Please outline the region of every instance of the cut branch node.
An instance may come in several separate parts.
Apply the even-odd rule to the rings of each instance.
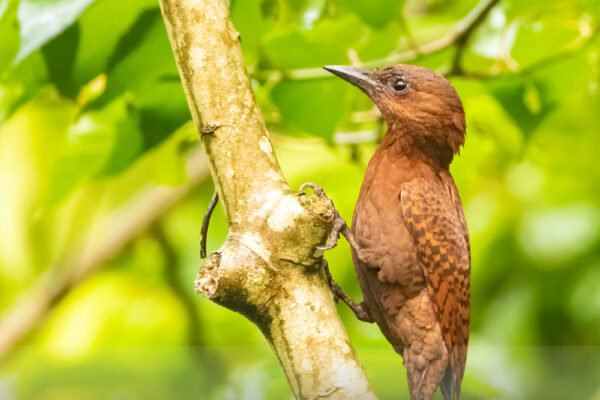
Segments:
[[[194,282],[195,291],[202,294],[206,297],[210,299],[214,297],[219,285],[219,275],[218,271],[221,261],[221,254],[218,252],[212,252],[209,257],[199,272]]]

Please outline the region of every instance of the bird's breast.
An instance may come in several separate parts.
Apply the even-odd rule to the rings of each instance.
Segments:
[[[413,240],[407,228],[403,218],[400,202],[400,196],[402,184],[412,179],[414,172],[411,168],[410,162],[392,158],[386,153],[377,152],[369,164],[355,209],[352,226],[363,256],[368,263],[368,267],[373,268],[377,271],[376,278],[381,282],[402,286],[410,291],[419,290],[424,286],[424,278],[417,260],[417,254]]]

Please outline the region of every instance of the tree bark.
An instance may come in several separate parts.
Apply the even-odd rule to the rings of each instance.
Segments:
[[[325,281],[321,262],[322,252],[314,248],[326,241],[334,215],[331,201],[297,193],[289,188],[276,159],[262,116],[255,101],[248,76],[245,71],[238,33],[233,27],[225,0],[160,0],[161,8],[193,118],[208,156],[210,171],[229,223],[229,235],[220,249],[210,255],[196,278],[196,289],[215,302],[248,317],[261,330],[278,357],[296,399],[371,399],[375,397],[336,311],[332,295]]]

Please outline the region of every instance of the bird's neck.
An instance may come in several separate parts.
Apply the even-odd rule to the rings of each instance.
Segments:
[[[453,157],[453,151],[445,143],[435,140],[435,136],[419,131],[423,128],[419,126],[411,126],[403,124],[393,124],[388,124],[388,128],[379,147],[385,148],[397,154],[398,157],[404,157],[422,162],[429,165],[436,170],[448,170]]]

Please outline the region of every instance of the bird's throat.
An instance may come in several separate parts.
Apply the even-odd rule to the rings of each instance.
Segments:
[[[419,126],[410,126],[398,124],[389,124],[386,133],[381,142],[380,147],[389,149],[399,157],[405,157],[423,162],[438,170],[444,169],[448,170],[454,155],[452,149],[445,143],[441,143],[437,135],[433,135],[425,131]]]

